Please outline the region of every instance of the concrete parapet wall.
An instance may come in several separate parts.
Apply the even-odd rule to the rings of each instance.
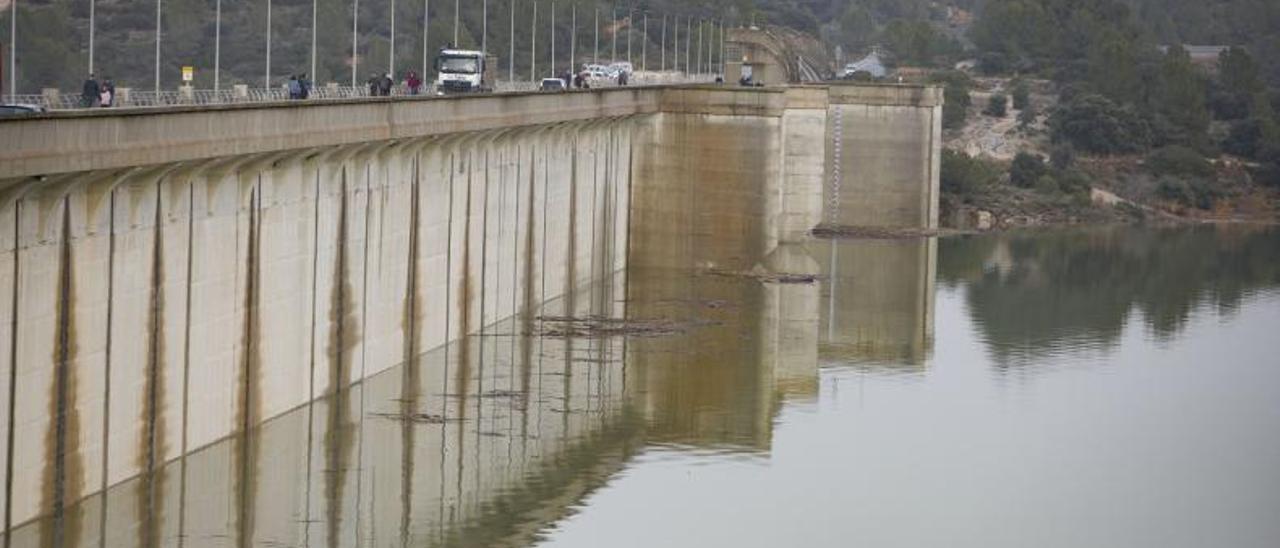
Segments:
[[[582,93],[527,93],[442,97],[400,98],[210,106],[160,109],[128,108],[49,113],[45,115],[0,121],[0,179],[102,169],[131,167],[393,139],[420,138],[454,133],[596,119],[656,112],[663,88],[620,88]]]

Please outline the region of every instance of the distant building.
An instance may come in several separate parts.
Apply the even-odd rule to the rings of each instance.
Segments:
[[[847,77],[859,72],[864,72],[869,74],[874,78],[882,78],[887,75],[887,71],[882,61],[878,50],[874,50],[859,61],[847,64],[842,71],[842,76]]]
[[[1181,48],[1187,51],[1193,64],[1201,66],[1212,71],[1217,71],[1219,60],[1220,55],[1230,48],[1230,46],[1214,45],[1182,45]],[[1157,47],[1162,54],[1168,53],[1170,47],[1179,47],[1179,46],[1162,45]]]

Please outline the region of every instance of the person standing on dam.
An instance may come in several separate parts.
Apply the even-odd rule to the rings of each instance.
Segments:
[[[407,76],[405,82],[406,87],[410,95],[419,95],[422,85],[422,81],[415,71],[410,71]]]
[[[88,78],[84,83],[82,89],[81,106],[84,108],[92,108],[100,105],[101,97],[100,98],[101,88],[94,74],[90,73]]]

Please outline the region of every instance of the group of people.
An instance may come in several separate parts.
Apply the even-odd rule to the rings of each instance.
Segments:
[[[395,87],[395,82],[390,73],[382,73],[384,74],[373,73],[366,82],[370,96],[391,96],[393,88]],[[422,78],[414,71],[410,71],[406,74],[403,84],[405,91],[410,95],[418,95],[422,92],[423,82]]]
[[[110,77],[106,78],[100,83],[94,74],[90,73],[82,88],[81,106],[85,108],[112,107],[115,100],[115,86]]]
[[[309,98],[312,85],[308,79],[306,73],[299,75],[291,75],[286,85],[290,100],[304,100]]]
[[[576,89],[591,89],[590,83],[591,75],[590,70],[585,67],[572,75],[567,72],[560,76],[566,84],[571,86]],[[629,83],[629,72],[625,70],[620,70],[615,77],[616,84],[619,86],[627,86]]]

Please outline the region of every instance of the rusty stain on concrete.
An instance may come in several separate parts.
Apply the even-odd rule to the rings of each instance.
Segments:
[[[241,341],[242,353],[239,371],[236,418],[236,432],[233,436],[233,454],[235,474],[234,504],[235,510],[235,539],[237,546],[245,547],[253,544],[258,464],[260,448],[256,438],[256,427],[261,421],[260,367],[259,344],[260,340],[259,311],[260,295],[260,253],[258,208],[260,198],[256,185],[250,193],[246,261],[245,270],[246,274],[243,329]]]
[[[416,353],[419,346],[417,325],[419,296],[417,283],[418,269],[420,211],[421,159],[420,153],[414,157],[410,204],[409,249],[406,292],[402,322],[404,345],[400,399],[400,417],[408,417],[415,413],[419,397],[419,361]],[[415,429],[413,421],[401,419],[401,444],[400,543],[402,547],[408,547],[412,517]]]
[[[53,360],[55,372],[49,395],[49,425],[45,438],[45,466],[43,472],[41,497],[40,546],[47,548],[58,548],[77,545],[81,534],[83,509],[74,503],[83,495],[84,465],[79,445],[80,429],[80,417],[77,405],[77,378],[75,367],[78,352],[74,318],[75,299],[70,197],[64,197],[58,276],[54,351]]]
[[[162,209],[160,183],[157,183],[153,233],[153,247],[147,327],[146,370],[139,421],[143,426],[143,435],[139,439],[139,447],[135,464],[142,473],[135,487],[135,504],[140,521],[139,548],[152,548],[161,545],[160,535],[162,524],[162,500],[166,478],[164,463],[167,448],[165,407],[164,320],[164,287]]]
[[[349,432],[354,426],[351,416],[348,376],[360,330],[350,277],[347,271],[349,226],[349,204],[347,172],[345,166],[341,175],[341,190],[339,198],[338,225],[329,312],[330,334],[326,352],[329,362],[329,401],[326,429],[324,439],[326,464],[325,483],[327,544],[332,548],[339,547],[345,486],[350,457],[355,445]]]

